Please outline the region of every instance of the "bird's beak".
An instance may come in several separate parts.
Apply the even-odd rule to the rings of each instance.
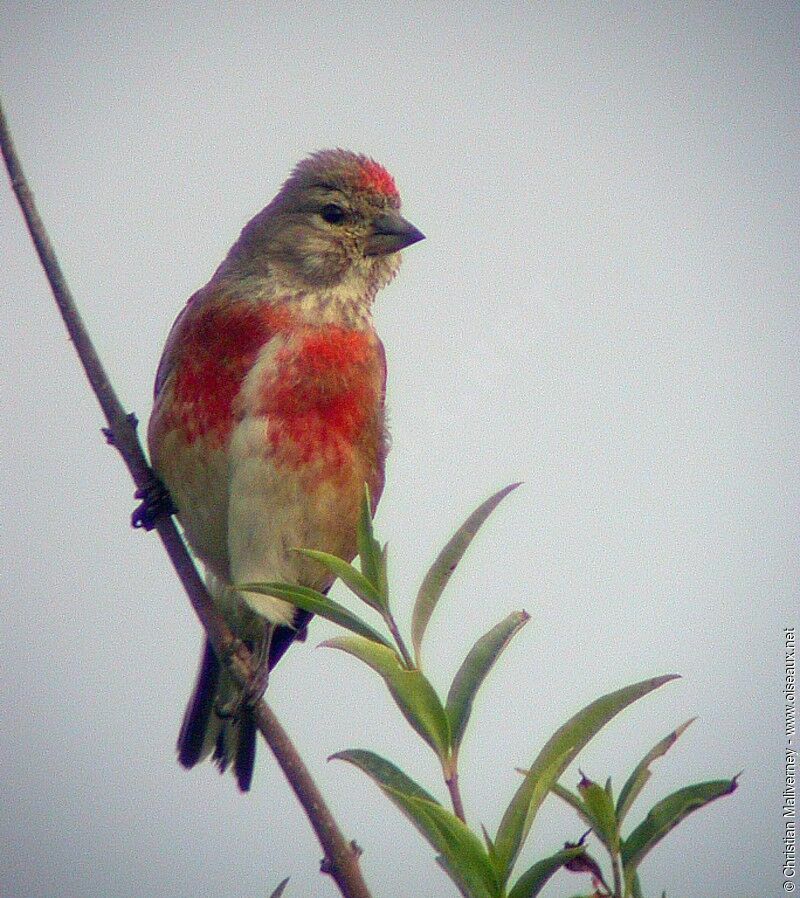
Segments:
[[[373,220],[372,233],[367,237],[365,253],[368,256],[382,255],[393,253],[424,239],[424,235],[414,226],[396,212],[391,211],[378,214]]]

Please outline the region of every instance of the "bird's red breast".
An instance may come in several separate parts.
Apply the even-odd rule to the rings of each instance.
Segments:
[[[250,415],[265,418],[264,449],[276,465],[295,470],[312,464],[317,477],[334,477],[354,462],[353,452],[360,452],[367,467],[383,464],[384,446],[383,398],[385,386],[385,364],[382,347],[373,330],[350,329],[335,325],[311,326],[301,321],[286,305],[224,299],[188,307],[179,322],[172,346],[171,380],[151,441],[157,444],[161,433],[174,431],[187,447],[199,440],[209,447],[224,449],[237,422]]]
[[[301,330],[289,336],[286,343],[276,354],[274,367],[264,376],[256,413],[266,415],[269,422],[267,436],[277,464],[296,468],[320,461],[322,470],[330,475],[336,474],[352,461],[352,449],[359,446],[366,450],[375,450],[382,422],[377,418],[383,399],[384,376],[383,361],[377,338],[373,333],[330,326]]]
[[[264,346],[289,326],[289,317],[286,309],[240,300],[230,302],[204,303],[188,307],[176,326],[180,328],[174,342],[173,379],[170,406],[164,426],[177,428],[189,445],[203,436],[219,446],[226,442],[234,424],[234,403],[245,377],[252,367]]]

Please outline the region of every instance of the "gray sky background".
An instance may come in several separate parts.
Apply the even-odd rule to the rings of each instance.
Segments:
[[[579,758],[590,777],[618,784],[651,745],[690,715],[700,718],[655,770],[633,822],[658,798],[689,782],[742,773],[739,792],[690,819],[666,839],[641,869],[646,893],[695,898],[779,894],[782,850],[783,628],[798,621],[798,265],[800,14],[793,3],[714,4],[156,3],[9,3],[0,6],[0,86],[18,149],[73,291],[124,403],[147,420],[153,376],[168,328],[188,296],[206,281],[247,219],[269,201],[295,162],[314,148],[342,146],[372,154],[395,174],[408,216],[429,238],[407,252],[401,276],[377,298],[376,322],[387,349],[393,445],[377,526],[390,545],[395,607],[407,623],[416,586],[439,547],[472,508],[507,481],[526,481],[496,512],[456,575],[428,634],[427,659],[442,691],[475,638],[514,608],[533,616],[487,684],[463,752],[463,784],[468,816],[494,831],[519,777],[557,725],[595,697],[644,677],[676,670],[684,677],[625,712]],[[291,897],[337,894],[316,872],[320,851],[268,751],[260,747],[253,793],[244,799],[208,765],[186,773],[174,761],[174,739],[195,671],[201,633],[156,538],[129,530],[132,486],[118,457],[100,438],[101,418],[56,312],[8,187],[0,188],[0,314],[2,330],[0,697],[4,716],[0,806],[0,892],[10,896],[263,896],[288,874]],[[313,647],[334,629],[318,622],[273,676],[269,695],[350,835],[364,848],[363,865],[376,897],[453,895],[427,846],[361,773],[324,758],[345,746],[372,747],[444,797],[434,761],[390,703],[378,678],[345,655]],[[529,862],[583,832],[578,819],[549,800],[524,855]],[[588,888],[588,880],[560,873],[544,894],[557,898]]]

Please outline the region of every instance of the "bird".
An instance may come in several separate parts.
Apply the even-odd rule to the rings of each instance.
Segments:
[[[191,296],[171,328],[157,372],[147,439],[152,467],[168,491],[189,546],[203,565],[211,597],[236,636],[254,651],[266,675],[295,640],[303,638],[311,615],[276,597],[238,591],[234,585],[276,580],[327,592],[333,581],[332,573],[294,549],[311,548],[352,560],[357,552],[356,523],[367,484],[374,514],[384,483],[384,467],[389,444],[385,405],[386,357],[371,315],[376,294],[397,275],[403,249],[425,238],[400,212],[401,201],[394,179],[382,165],[366,155],[338,148],[314,152],[297,164],[272,201],[248,222],[208,283]],[[177,743],[178,761],[186,769],[211,756],[221,772],[232,769],[241,792],[250,790],[254,769],[256,727],[251,712],[206,638],[193,693],[185,711]]]

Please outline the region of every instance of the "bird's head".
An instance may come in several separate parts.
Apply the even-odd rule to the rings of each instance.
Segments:
[[[424,235],[400,215],[400,199],[393,178],[382,166],[366,156],[336,148],[315,153],[298,164],[273,201],[246,226],[223,267],[247,274],[260,274],[276,278],[286,286],[302,290],[322,290],[347,284],[372,294],[394,277],[400,262],[400,250],[422,239]]]

